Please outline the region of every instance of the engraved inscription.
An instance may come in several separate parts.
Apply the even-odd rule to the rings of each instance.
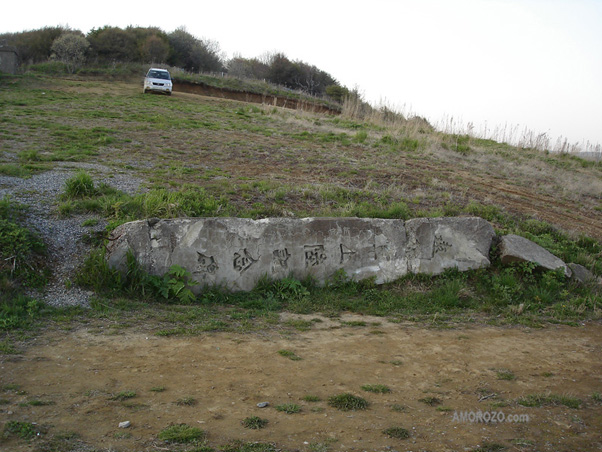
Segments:
[[[304,251],[306,267],[311,267],[319,265],[323,263],[327,258],[323,245],[304,245]]]
[[[435,236],[435,238],[433,248],[433,254],[436,254],[440,252],[445,252],[450,248],[452,247],[451,243],[447,242],[440,236]]]
[[[216,261],[213,256],[207,256],[197,251],[197,260],[198,264],[195,269],[194,273],[205,273],[214,274],[219,267]]]
[[[286,269],[288,268],[288,259],[289,259],[291,255],[289,253],[287,248],[283,248],[285,249],[281,249],[275,250],[273,252],[273,264],[277,264]]]
[[[377,247],[374,243],[373,248],[374,260],[378,260],[379,258],[383,258],[387,260],[388,261],[390,261],[392,256],[392,251],[389,245],[388,244],[380,245]]]
[[[351,249],[345,245],[344,244],[340,244],[340,250],[341,254],[340,263],[342,264],[344,263],[346,259],[350,259],[352,255],[356,254],[356,251]]]
[[[233,265],[234,269],[238,271],[242,274],[244,272],[254,264],[259,259],[254,259],[245,247],[238,252],[234,253]]]

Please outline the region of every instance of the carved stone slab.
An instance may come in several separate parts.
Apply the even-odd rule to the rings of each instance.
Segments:
[[[258,220],[235,218],[195,218],[167,220],[150,219],[128,223],[114,229],[109,247],[108,261],[111,266],[125,272],[127,251],[131,250],[142,267],[151,274],[164,275],[174,263],[186,268],[200,284],[198,290],[207,285],[219,285],[234,290],[251,290],[263,275],[277,280],[289,276],[299,279],[311,276],[322,284],[336,272],[343,269],[349,277],[358,280],[374,277],[378,284],[396,279],[410,272],[440,273],[451,266],[464,270],[490,265],[487,257],[494,229],[485,221],[479,218],[452,218],[400,220],[345,218],[311,218],[299,219],[277,218]]]

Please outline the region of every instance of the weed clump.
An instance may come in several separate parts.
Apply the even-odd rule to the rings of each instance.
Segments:
[[[161,440],[171,443],[193,443],[205,439],[206,433],[202,430],[196,427],[193,427],[186,424],[178,424],[166,428],[159,433],[158,438]]]
[[[73,199],[95,196],[98,192],[91,176],[86,171],[78,171],[74,176],[68,179],[65,183],[65,192],[64,196],[68,198]]]
[[[405,439],[409,438],[410,434],[410,433],[407,429],[399,427],[391,427],[384,430],[383,429],[383,434],[391,438],[401,439]]]
[[[362,398],[349,393],[338,394],[340,395],[331,396],[328,400],[328,404],[332,407],[342,411],[349,411],[366,410],[369,406],[369,402]]]
[[[261,429],[265,427],[268,423],[268,420],[266,419],[261,418],[257,416],[246,417],[242,422],[242,424],[245,428],[254,429]]]
[[[15,436],[21,439],[25,440],[29,440],[40,434],[41,432],[37,425],[33,423],[22,421],[10,421],[5,424],[3,436],[6,437]]]
[[[283,412],[287,414],[293,414],[298,413],[301,411],[301,407],[299,405],[295,404],[283,404],[275,407],[277,411]]]
[[[136,392],[134,391],[121,391],[110,398],[110,400],[117,401],[123,401],[136,397]]]

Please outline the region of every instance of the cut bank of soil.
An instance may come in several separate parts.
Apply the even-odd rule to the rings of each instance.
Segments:
[[[602,404],[590,396],[602,390],[602,325],[594,323],[579,327],[551,326],[544,329],[486,327],[482,326],[437,330],[389,323],[379,318],[361,318],[368,326],[352,328],[322,317],[309,332],[285,334],[274,331],[261,334],[210,333],[194,337],[158,337],[149,333],[129,331],[109,336],[101,324],[88,325],[72,331],[48,331],[26,345],[21,355],[4,356],[1,362],[2,386],[16,384],[23,393],[7,391],[0,395],[8,403],[0,406],[2,423],[12,420],[35,422],[48,427],[47,437],[60,432],[77,432],[83,442],[96,448],[120,450],[171,450],[156,437],[160,431],[172,424],[184,423],[205,429],[209,443],[215,447],[235,440],[272,442],[282,449],[308,451],[317,443],[328,444],[332,451],[389,450],[472,450],[489,442],[504,445],[510,450],[566,451],[573,450],[599,450],[602,446]],[[523,407],[516,400],[532,394],[569,395],[583,400],[579,410],[562,406]],[[365,398],[371,403],[367,411],[341,412],[327,405],[328,398],[346,391]],[[477,411],[523,417],[522,422],[474,423],[457,421],[459,413]],[[44,438],[27,442],[13,438],[2,444],[3,450],[30,451]],[[259,416],[270,421],[263,430],[245,430],[240,421],[249,416]],[[406,440],[388,438],[382,431],[390,427],[403,427],[411,433]],[[390,387],[391,393],[379,394],[362,391],[361,385],[380,384]],[[301,405],[301,413],[287,415],[274,408],[287,402]],[[120,402],[110,398],[123,391],[135,391],[136,397]],[[511,370],[514,380],[499,380],[498,370]],[[279,354],[278,350],[290,350],[302,359],[295,361]],[[33,399],[53,403],[42,407],[22,404]],[[431,396],[441,401],[437,408],[420,401]],[[133,424],[128,430],[118,429],[119,422],[128,420]],[[176,402],[191,397],[197,402],[190,407]],[[317,403],[302,400],[308,394],[321,398]],[[257,402],[269,401],[268,408],[257,408]],[[163,393],[150,390],[164,386]]]

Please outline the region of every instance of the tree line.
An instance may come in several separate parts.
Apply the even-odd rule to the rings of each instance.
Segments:
[[[336,101],[341,101],[350,92],[327,72],[302,61],[289,59],[285,54],[278,52],[255,58],[244,58],[239,55],[227,60],[217,41],[196,38],[183,27],[168,33],[156,27],[131,27],[123,28],[107,26],[93,29],[86,35],[80,31],[58,26],[20,32],[0,34],[0,44],[15,46],[24,65],[42,63],[51,60],[62,61],[72,73],[85,65],[98,65],[120,63],[139,63],[155,65],[163,64],[180,68],[193,73],[228,73],[234,77],[259,79],[316,96],[327,95]]]

